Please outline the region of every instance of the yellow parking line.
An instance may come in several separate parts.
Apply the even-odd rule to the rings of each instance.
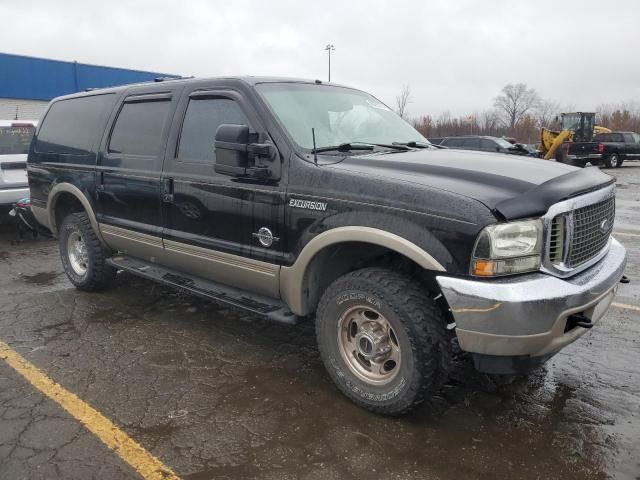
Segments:
[[[80,422],[121,458],[135,469],[144,479],[155,480],[181,480],[172,470],[151,454],[99,412],[54,381],[5,343],[0,340],[0,359],[2,359],[35,387],[48,397],[57,403]]]
[[[634,237],[640,237],[640,234],[629,233],[623,232],[613,232],[613,235],[627,236]]]
[[[627,309],[636,311],[640,311],[640,306],[638,306],[627,304],[617,303],[615,302],[611,304],[612,306],[623,309]]]

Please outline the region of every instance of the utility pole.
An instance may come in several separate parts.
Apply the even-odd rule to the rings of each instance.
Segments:
[[[325,49],[328,53],[328,80],[330,83],[331,79],[331,52],[336,50],[333,44],[327,44],[325,48]]]

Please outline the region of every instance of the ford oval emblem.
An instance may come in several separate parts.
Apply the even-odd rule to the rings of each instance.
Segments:
[[[601,233],[603,233],[603,234],[607,232],[609,223],[609,219],[604,219],[601,223],[599,228],[600,228]]]

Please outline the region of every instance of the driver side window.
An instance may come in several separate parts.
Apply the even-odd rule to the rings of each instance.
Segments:
[[[191,98],[189,102],[183,123],[176,155],[178,161],[215,163],[215,135],[218,127],[222,124],[232,124],[249,125],[249,121],[236,101],[226,98]]]

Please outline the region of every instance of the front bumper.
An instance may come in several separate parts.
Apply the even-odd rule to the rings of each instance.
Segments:
[[[0,206],[4,206],[13,204],[26,197],[29,197],[30,193],[28,185],[23,187],[0,189]]]
[[[439,276],[437,280],[446,299],[456,323],[456,331],[461,349],[466,351],[485,356],[512,357],[546,359],[585,333],[587,329],[577,326],[566,330],[567,320],[571,315],[582,314],[595,323],[603,316],[612,301],[626,264],[626,251],[620,243],[612,239],[609,252],[602,260],[588,269],[570,278],[562,279],[543,273],[534,273],[489,280],[480,280]]]

